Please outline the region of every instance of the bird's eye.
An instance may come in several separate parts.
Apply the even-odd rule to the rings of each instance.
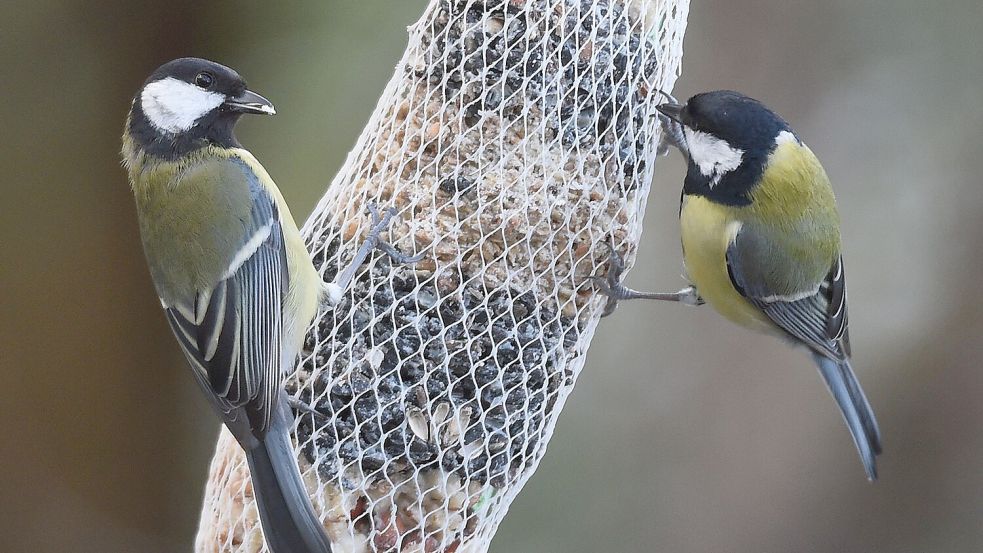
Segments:
[[[195,84],[201,88],[206,89],[210,88],[214,82],[214,78],[212,74],[203,71],[197,74],[195,78]]]

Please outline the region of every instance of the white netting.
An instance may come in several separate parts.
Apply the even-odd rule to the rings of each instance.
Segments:
[[[659,130],[654,108],[677,77],[689,0],[433,0],[419,22],[410,28],[408,47],[363,134],[306,226],[306,236],[325,281],[331,280],[356,251],[368,226],[367,205],[394,206],[399,212],[386,238],[405,253],[426,252],[426,259],[412,266],[394,266],[385,255],[373,254],[338,307],[323,314],[309,334],[300,371],[288,386],[321,415],[298,414],[299,464],[337,552],[387,551],[484,552],[509,505],[541,459],[559,413],[574,384],[604,304],[588,277],[605,272],[611,246],[631,262],[641,232],[642,214],[654,167]],[[264,549],[243,454],[224,430],[211,469],[196,551],[255,552]]]

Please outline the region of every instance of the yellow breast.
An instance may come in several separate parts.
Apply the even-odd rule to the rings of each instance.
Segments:
[[[747,301],[734,287],[728,275],[726,259],[726,251],[740,229],[741,223],[734,208],[714,203],[701,196],[684,196],[680,212],[681,234],[685,266],[689,280],[697,289],[702,298],[726,318],[738,324],[763,332],[774,332],[776,327],[763,313]]]

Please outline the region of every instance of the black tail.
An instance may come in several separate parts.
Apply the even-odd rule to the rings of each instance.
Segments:
[[[876,456],[882,452],[880,432],[873,411],[864,394],[848,361],[838,362],[819,354],[813,353],[814,358],[825,381],[833,397],[838,404],[851,433],[867,474],[868,480],[877,480]]]
[[[280,401],[270,427],[263,441],[255,448],[246,452],[247,459],[263,532],[267,545],[272,553],[331,553],[331,545],[322,525],[314,511],[306,488],[299,473],[289,435],[289,409]]]

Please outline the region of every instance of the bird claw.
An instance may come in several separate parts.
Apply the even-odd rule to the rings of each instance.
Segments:
[[[603,277],[599,276],[591,276],[590,279],[598,289],[600,293],[608,297],[601,315],[602,318],[612,314],[621,300],[644,299],[671,301],[675,301],[688,305],[697,306],[705,303],[694,286],[688,286],[677,292],[671,293],[647,293],[634,290],[622,284],[621,277],[625,270],[624,258],[611,246],[609,257],[607,274]]]
[[[288,396],[287,399],[288,406],[295,411],[304,414],[309,414],[317,418],[325,419],[330,418],[318,411],[313,407],[305,402],[293,396]]]
[[[599,290],[599,292],[607,297],[604,309],[601,314],[601,318],[606,317],[613,313],[617,306],[618,300],[618,292],[612,288],[608,277],[591,276],[590,279]]]
[[[408,255],[398,251],[393,245],[381,239],[381,233],[390,223],[397,213],[396,208],[391,206],[386,209],[384,215],[380,213],[377,203],[372,202],[368,204],[367,208],[371,216],[372,220],[370,233],[366,240],[366,244],[371,244],[372,249],[378,249],[386,254],[395,264],[413,264],[423,260],[426,256],[425,252],[421,252],[415,255]]]
[[[410,265],[422,261],[426,256],[426,252],[421,252],[415,255],[411,256],[398,251],[396,248],[387,242],[380,240],[376,246],[376,248],[382,251],[395,263],[399,265]]]
[[[601,314],[602,318],[611,315],[616,309],[619,301],[626,299],[631,291],[620,282],[625,269],[623,258],[613,245],[609,245],[610,250],[608,262],[608,267],[605,276],[591,276],[590,279],[599,290],[599,292],[607,297],[604,308]]]
[[[380,213],[378,206],[374,201],[367,204],[367,209],[370,214],[372,221],[371,223],[372,231],[370,231],[370,236],[374,233],[377,237],[382,229],[389,224],[396,214],[397,212],[396,208],[392,206],[386,208],[384,217]]]
[[[372,251],[378,249],[386,254],[396,264],[411,264],[421,261],[425,256],[425,251],[413,256],[409,256],[398,251],[395,247],[381,239],[381,235],[391,222],[397,213],[395,207],[388,207],[381,213],[376,203],[369,203],[367,207],[371,217],[370,229],[364,241],[356,252],[351,262],[338,274],[333,282],[325,283],[322,288],[322,306],[334,307],[341,301],[344,293],[350,286],[357,270],[361,266]]]
[[[682,124],[659,112],[658,114],[661,130],[659,142],[655,153],[660,156],[665,156],[669,154],[670,146],[676,148],[687,157],[689,157],[689,152],[686,142]],[[657,91],[672,103],[677,104],[679,103],[672,95],[661,90]]]
[[[660,125],[662,130],[657,148],[657,155],[661,156],[665,156],[669,155],[670,147],[674,147],[688,157],[689,153],[686,143],[682,125],[678,122],[662,114],[659,114]]]

